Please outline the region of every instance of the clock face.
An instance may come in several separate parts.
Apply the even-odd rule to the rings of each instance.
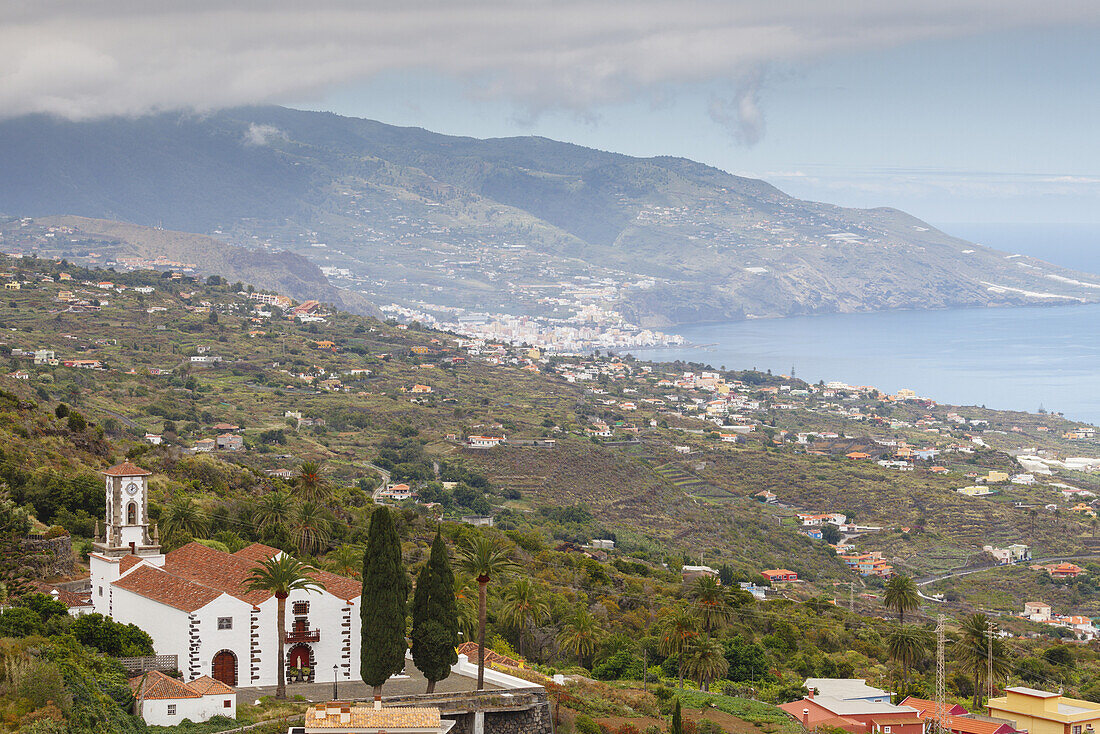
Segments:
[[[139,490],[139,486],[134,482],[130,482],[125,488],[126,493],[131,496],[133,496],[137,494]]]

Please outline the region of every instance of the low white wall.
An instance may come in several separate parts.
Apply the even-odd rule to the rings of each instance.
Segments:
[[[486,666],[484,672],[484,680],[506,689],[516,689],[536,687],[538,684],[490,668]],[[478,666],[476,661],[471,662],[465,654],[458,654],[458,661],[452,668],[452,673],[477,680]]]

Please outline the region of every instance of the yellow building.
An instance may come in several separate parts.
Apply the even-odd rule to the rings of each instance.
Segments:
[[[1025,730],[1031,734],[1095,734],[1100,728],[1100,704],[1078,699],[1068,698],[1059,694],[1025,687],[1011,687],[1006,689],[1004,697],[988,699],[989,716],[1013,721],[1016,730]]]
[[[1009,474],[1005,472],[990,470],[986,478],[986,483],[992,483],[1007,482],[1009,479]]]

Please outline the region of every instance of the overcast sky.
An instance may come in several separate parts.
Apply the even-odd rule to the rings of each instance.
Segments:
[[[0,0],[0,116],[44,111],[77,118],[266,102],[321,109],[477,137],[536,134],[638,155],[680,154],[738,173],[763,177],[795,195],[858,206],[894,205],[935,222],[1100,222],[1100,81],[1100,3],[1093,0],[690,0],[405,0],[385,3],[368,0],[289,0],[154,2],[135,0]]]

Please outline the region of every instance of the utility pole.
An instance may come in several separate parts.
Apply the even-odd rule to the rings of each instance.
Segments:
[[[647,662],[648,650],[647,648],[643,648],[643,691],[647,693],[647,674],[648,666]]]
[[[994,624],[991,618],[988,622],[987,664],[987,689],[988,691],[987,700],[991,699],[993,695],[994,684],[993,679],[993,656],[994,634]]]
[[[945,614],[939,614],[936,628],[937,644],[937,666],[935,686],[935,703],[936,727],[941,734],[950,730],[947,726],[947,713],[945,683]]]
[[[854,613],[854,582],[849,582],[849,611]]]

